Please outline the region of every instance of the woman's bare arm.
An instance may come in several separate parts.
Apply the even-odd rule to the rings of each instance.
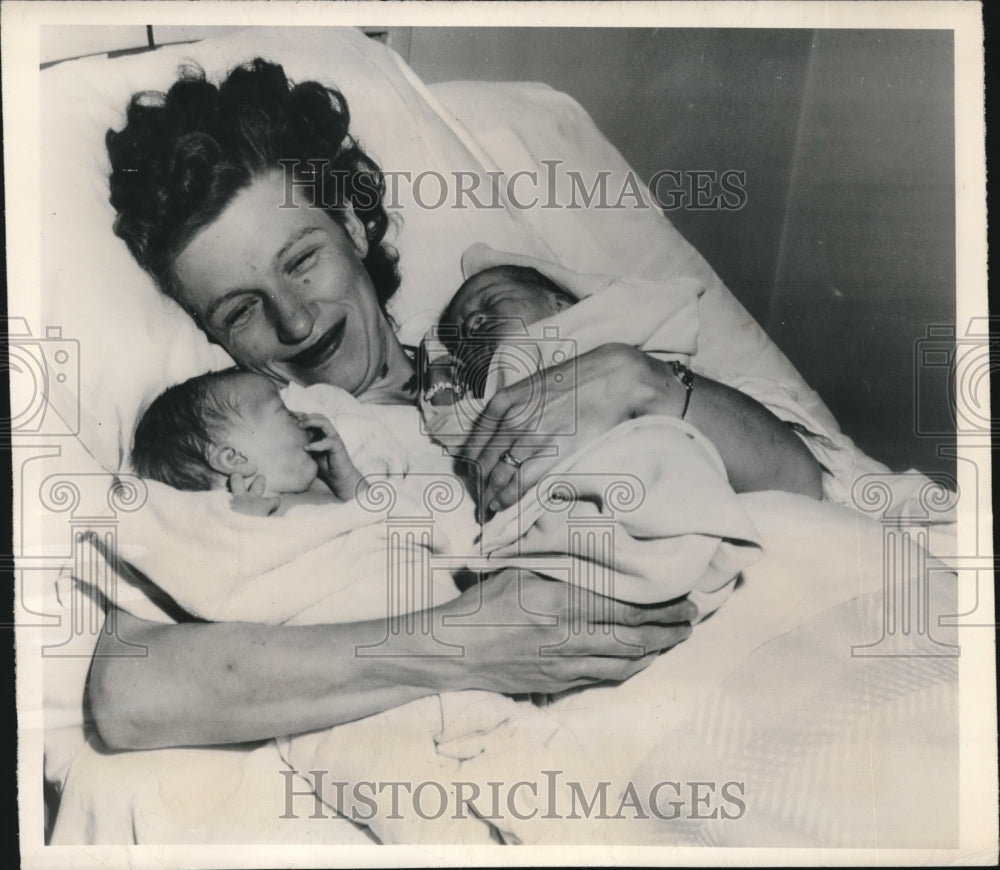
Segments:
[[[457,599],[430,611],[432,631],[422,633],[397,632],[382,648],[370,649],[388,636],[386,621],[310,626],[270,626],[240,623],[153,624],[115,610],[116,631],[103,633],[92,664],[89,688],[91,707],[99,733],[111,748],[130,749],[246,742],[316,729],[362,718],[438,691],[480,688],[508,693],[551,692],[604,680],[621,680],[646,667],[655,655],[687,638],[696,610],[688,601],[658,606],[633,606],[588,594],[571,596],[568,585],[508,569],[469,589]],[[122,641],[147,647],[146,656],[123,655]],[[616,623],[615,633],[577,629],[610,620]],[[359,654],[357,647],[368,645],[367,655]]]
[[[769,410],[744,393],[699,375],[694,375],[694,385],[685,419],[709,439],[719,451],[727,470],[731,485],[736,492],[779,490],[802,494],[819,500],[822,496],[821,467],[799,437]]]
[[[680,417],[684,412],[687,390],[674,374],[669,364],[625,344],[605,344],[576,358],[544,370],[504,388],[492,398],[457,453],[466,463],[482,519],[517,502],[563,456],[567,456],[627,419],[653,414]],[[821,468],[791,429],[751,397],[698,375],[684,419],[700,430],[718,449],[736,492],[776,489],[821,497]],[[520,462],[517,474],[500,459],[507,451]],[[541,444],[538,433],[548,436]]]
[[[334,722],[351,720],[415,699],[431,690],[406,683],[400,675],[392,686],[384,682],[385,661],[353,657],[354,644],[371,640],[358,625],[276,626],[241,623],[196,623],[168,624],[144,621],[118,610],[116,633],[103,632],[91,669],[89,692],[92,711],[100,736],[113,749],[136,749],[243,742],[322,727]],[[129,644],[145,646],[146,656],[136,657],[134,648],[123,650],[118,639]]]

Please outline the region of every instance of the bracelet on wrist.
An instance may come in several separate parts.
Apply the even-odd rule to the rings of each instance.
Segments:
[[[679,418],[683,420],[688,410],[694,385],[694,376],[689,367],[680,362],[675,360],[669,362],[672,374],[686,389],[683,409]]]

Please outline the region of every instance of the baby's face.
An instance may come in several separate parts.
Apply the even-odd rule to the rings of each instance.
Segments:
[[[460,338],[488,336],[493,337],[523,334],[526,326],[553,315],[567,307],[568,303],[550,290],[519,278],[501,269],[489,269],[476,275],[464,283],[449,306],[450,325],[458,327]]]
[[[429,386],[424,399],[434,405],[452,403],[457,396],[468,392],[479,399],[483,396],[491,360],[502,338],[526,334],[527,326],[558,313],[573,304],[570,300],[511,267],[497,266],[483,271],[469,278],[460,288],[447,307],[440,326],[453,330],[457,345],[447,365],[431,365],[425,378]]]
[[[247,373],[239,376],[237,403],[241,413],[232,422],[227,441],[246,457],[250,473],[265,475],[268,494],[297,493],[306,491],[316,479],[318,471],[315,460],[305,449],[311,438],[307,430],[301,427],[297,417],[284,406],[276,385],[264,376]]]

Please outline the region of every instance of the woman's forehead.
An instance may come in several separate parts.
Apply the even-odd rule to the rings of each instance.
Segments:
[[[257,179],[238,193],[217,218],[197,233],[174,259],[174,275],[186,300],[200,309],[214,297],[241,288],[242,284],[273,265],[292,246],[311,231],[330,232],[333,222],[324,210],[310,206],[300,192],[286,189],[283,173],[273,173]]]

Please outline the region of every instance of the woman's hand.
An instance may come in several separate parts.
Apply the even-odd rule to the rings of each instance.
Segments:
[[[513,504],[557,462],[625,420],[643,414],[655,400],[664,405],[664,413],[681,414],[684,402],[683,387],[655,370],[655,361],[642,352],[624,344],[607,344],[542,371],[497,392],[482,413],[465,443],[457,450],[457,457],[467,462],[471,490],[479,506],[480,520]]]
[[[280,508],[281,500],[278,496],[269,497],[264,495],[266,488],[266,478],[262,475],[257,475],[248,486],[246,477],[238,473],[234,473],[229,478],[229,487],[231,494],[231,506],[234,511],[253,516],[269,516],[273,514]]]
[[[460,645],[461,656],[441,658],[436,687],[440,691],[459,688],[491,690],[505,693],[554,692],[605,681],[621,681],[644,669],[661,652],[685,640],[693,632],[690,623],[697,615],[697,607],[687,600],[655,605],[638,605],[621,602],[519,569],[507,568],[466,591],[461,597],[433,611],[439,616],[434,634],[443,643]]]
[[[306,450],[310,452],[317,463],[320,478],[329,488],[334,495],[342,501],[348,501],[354,499],[360,486],[364,486],[363,477],[351,459],[342,440],[327,417],[321,414],[297,414],[301,426],[305,429],[317,430],[321,435],[320,439],[307,445]]]

